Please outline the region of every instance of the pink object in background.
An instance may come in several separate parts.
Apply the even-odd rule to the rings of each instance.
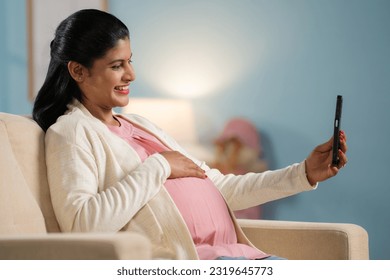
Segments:
[[[216,140],[218,142],[223,142],[233,138],[237,138],[241,143],[253,149],[257,152],[261,152],[260,140],[260,136],[255,126],[249,121],[243,118],[234,118],[229,121],[225,126],[222,133]]]
[[[266,162],[260,158],[262,151],[259,132],[256,128],[250,121],[243,118],[234,118],[227,123],[219,137],[215,140],[216,152],[214,166],[219,169],[222,173],[226,174],[230,173],[237,174],[244,174],[248,172],[262,172],[268,169],[268,166]],[[261,210],[259,206],[243,210],[235,211],[236,218],[257,219],[261,218]]]

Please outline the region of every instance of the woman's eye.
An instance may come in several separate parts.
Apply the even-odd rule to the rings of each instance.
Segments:
[[[119,70],[121,67],[121,65],[113,65],[111,68],[114,70]]]

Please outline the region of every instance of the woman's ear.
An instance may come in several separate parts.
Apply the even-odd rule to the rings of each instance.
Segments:
[[[86,70],[84,66],[77,62],[73,61],[69,61],[67,66],[68,68],[68,70],[72,78],[78,83],[83,82],[84,79],[86,74]]]

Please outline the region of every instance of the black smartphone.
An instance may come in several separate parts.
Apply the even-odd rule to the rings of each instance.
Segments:
[[[336,109],[334,123],[334,127],[333,146],[332,161],[332,165],[337,166],[339,163],[339,159],[338,152],[340,144],[339,134],[340,130],[340,126],[342,110],[343,99],[344,98],[340,95],[337,96]]]

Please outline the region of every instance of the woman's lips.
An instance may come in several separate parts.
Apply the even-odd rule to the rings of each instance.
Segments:
[[[114,88],[115,91],[121,94],[125,95],[129,94],[130,90],[129,89],[129,85],[124,85],[126,86],[118,86]]]

